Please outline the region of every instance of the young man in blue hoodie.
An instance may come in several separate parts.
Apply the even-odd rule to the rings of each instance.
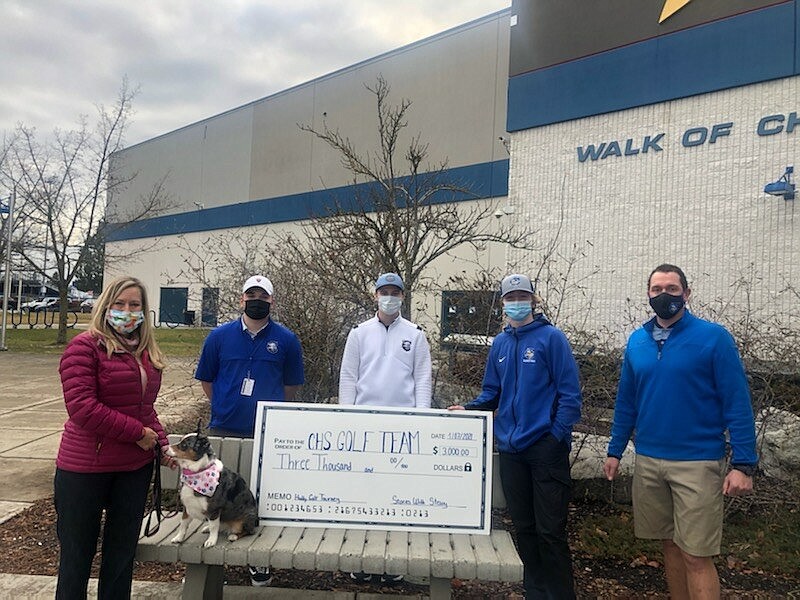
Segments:
[[[617,474],[621,457],[634,431],[636,456],[633,480],[634,525],[636,537],[662,540],[666,577],[672,599],[719,599],[720,585],[713,559],[720,551],[723,515],[723,494],[733,496],[750,493],[757,462],[755,430],[748,383],[734,340],[722,326],[697,318],[684,308],[691,292],[684,272],[676,265],[662,264],[650,273],[647,294],[655,316],[632,334],[626,347],[616,401],[613,426],[604,473],[612,481]],[[731,470],[726,474],[726,430],[730,436]]]
[[[512,274],[502,280],[500,292],[508,324],[494,340],[487,359],[481,394],[472,402],[451,409],[495,410],[494,435],[500,458],[500,476],[509,512],[516,528],[519,551],[524,565],[524,585],[526,597],[568,600],[575,597],[571,556],[567,540],[566,527],[571,488],[569,457],[572,427],[580,418],[581,396],[577,365],[566,337],[541,314],[534,314],[536,299],[531,281],[526,275]]]

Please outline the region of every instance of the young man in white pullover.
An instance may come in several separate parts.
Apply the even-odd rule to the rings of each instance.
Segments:
[[[431,358],[429,345],[422,328],[401,317],[400,310],[404,295],[404,285],[402,279],[395,273],[386,273],[377,278],[375,295],[378,306],[376,316],[354,327],[349,333],[345,348],[340,371],[339,404],[431,408]]]
[[[421,328],[402,317],[400,311],[404,295],[404,283],[396,273],[386,273],[379,276],[375,285],[375,296],[378,306],[376,316],[354,327],[349,333],[345,348],[340,371],[339,404],[404,407],[430,408],[432,392],[432,371],[430,349],[425,335]],[[403,576],[380,575],[361,572],[350,574],[351,578],[360,582],[380,581],[390,584],[402,581]]]

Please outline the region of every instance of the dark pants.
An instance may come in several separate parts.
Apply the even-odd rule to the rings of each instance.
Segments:
[[[106,514],[102,542],[98,592],[98,600],[114,600],[130,598],[133,572],[134,555],[140,531],[153,465],[151,464],[132,472],[91,473],[78,473],[56,469],[54,481],[55,494],[54,499],[57,516],[57,533],[60,544],[60,558],[56,598],[67,600],[86,599],[92,561],[95,555],[103,510]]]
[[[500,476],[510,515],[515,525],[519,550],[524,566],[524,588],[527,599],[542,598],[566,600],[575,598],[572,564],[566,531],[568,508],[571,492],[571,482],[569,470],[569,447],[548,433],[523,452],[517,454],[500,453]]]

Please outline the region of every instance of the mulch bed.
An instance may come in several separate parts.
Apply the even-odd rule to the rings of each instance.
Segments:
[[[37,501],[29,508],[0,525],[0,572],[52,576],[57,573],[58,557],[58,543],[55,531],[55,512],[51,498]],[[573,558],[579,599],[667,599],[663,567],[657,561],[633,561],[629,563],[598,560],[590,556],[576,554]],[[427,593],[427,587],[405,582],[391,586],[354,583],[347,573],[333,573],[293,570],[274,570],[273,587],[302,589],[370,592],[380,594],[405,594],[413,596]],[[782,599],[800,596],[800,579],[784,579],[767,574],[742,572],[725,564],[718,565],[725,597],[732,599]],[[521,600],[522,584],[453,580],[453,598],[461,599],[507,598],[511,600]],[[137,580],[160,581],[181,581],[185,568],[182,563],[170,564],[137,562],[134,576]],[[603,503],[574,503],[571,513],[571,531],[589,513],[603,510]],[[243,567],[227,567],[226,578],[230,585],[249,585],[249,576]],[[514,530],[504,512],[495,512],[495,527]],[[98,564],[96,559],[91,576],[97,577]]]

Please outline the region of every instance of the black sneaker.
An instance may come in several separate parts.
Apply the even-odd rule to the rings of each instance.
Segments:
[[[250,566],[249,571],[251,578],[251,585],[257,587],[265,587],[270,585],[272,581],[272,577],[269,568],[259,567],[254,567]]]
[[[355,581],[361,583],[370,583],[373,579],[373,575],[363,572],[356,573],[350,572],[350,578]]]
[[[383,574],[381,577],[381,583],[388,585],[398,584],[404,581],[404,575],[393,575]]]

